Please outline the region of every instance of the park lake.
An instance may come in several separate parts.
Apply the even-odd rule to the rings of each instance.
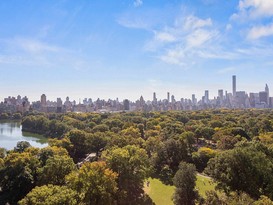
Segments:
[[[31,146],[36,147],[42,148],[47,146],[47,139],[44,137],[40,135],[32,133],[26,132],[22,132],[22,129],[20,121],[0,121],[0,147],[10,150],[14,148],[19,141],[27,141],[29,142]]]

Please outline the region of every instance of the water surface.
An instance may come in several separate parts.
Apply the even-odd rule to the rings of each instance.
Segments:
[[[31,146],[36,147],[42,148],[47,146],[47,138],[37,134],[26,132],[22,132],[21,127],[20,121],[0,121],[0,147],[7,148],[5,149],[10,150],[14,148],[19,141],[27,141],[29,142]]]

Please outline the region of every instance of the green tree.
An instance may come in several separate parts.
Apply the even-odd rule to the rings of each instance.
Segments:
[[[22,118],[22,114],[20,113],[14,113],[12,117],[14,119],[18,120]]]
[[[211,140],[214,133],[214,129],[210,127],[199,127],[195,132],[198,137],[202,137],[208,140]]]
[[[204,205],[226,205],[221,198],[222,197],[219,197],[216,191],[212,190],[210,191],[206,191],[206,195],[204,203]]]
[[[93,205],[108,205],[115,204],[115,195],[117,191],[117,184],[116,182],[117,174],[108,168],[106,166],[106,162],[94,162],[90,163],[88,162],[83,164],[79,171],[75,171],[70,174],[66,177],[68,187],[78,192],[79,201],[84,204]]]
[[[207,191],[206,193],[206,197],[204,203],[204,205],[251,205],[255,204],[254,200],[247,194],[243,192],[238,192],[240,193],[233,192],[228,195],[227,195],[223,193],[219,194],[215,191]]]
[[[156,154],[152,157],[152,162],[156,175],[159,176],[162,181],[167,184],[172,184],[172,178],[177,170],[178,170],[179,163],[182,161],[188,161],[189,159],[188,153],[187,151],[187,147],[183,140],[179,140],[169,139],[163,142],[163,146],[160,146]]]
[[[76,169],[76,167],[72,159],[68,156],[64,155],[65,156],[60,156],[56,155],[47,159],[45,166],[41,168],[40,181],[41,184],[45,184],[64,185],[65,183],[65,176],[67,175]]]
[[[193,153],[192,158],[194,163],[196,167],[199,172],[202,172],[205,168],[206,167],[209,160],[210,159],[216,156],[216,151],[212,149],[206,147],[202,147],[198,149],[198,151]]]
[[[46,162],[48,159],[57,155],[60,156],[68,156],[68,154],[67,150],[61,147],[53,146],[50,146],[43,148],[39,150],[38,154],[38,158],[42,166],[45,166]]]
[[[86,142],[88,147],[91,152],[96,152],[97,157],[99,153],[107,144],[108,140],[105,134],[106,133],[100,132],[95,132],[97,133],[87,135],[87,142]]]
[[[4,158],[6,155],[6,149],[5,148],[1,148],[0,146],[0,158]]]
[[[66,134],[66,136],[71,142],[73,146],[72,147],[70,151],[70,154],[74,160],[74,161],[78,161],[78,159],[86,157],[85,156],[86,153],[87,155],[87,133],[81,130],[75,129],[74,129],[70,131]]]
[[[0,159],[0,170],[3,168],[4,168],[4,161],[1,157]],[[2,171],[0,171],[0,172],[1,172]]]
[[[112,170],[118,174],[118,189],[119,187],[118,202],[120,204],[137,204],[143,195],[143,184],[148,172],[148,158],[147,154],[145,150],[135,146],[129,145],[122,148],[115,148],[108,150],[103,153],[103,158],[105,158],[108,165]]]
[[[65,186],[59,186],[48,184],[50,185],[39,186],[41,187],[36,187],[29,192],[20,202],[19,200],[19,205],[77,205],[78,203],[76,199],[77,197],[77,192],[70,189]]]
[[[0,115],[0,119],[3,120],[9,119],[9,115],[6,113],[1,113]]]
[[[24,152],[25,149],[30,147],[31,146],[29,142],[27,141],[19,141],[14,149],[14,151],[19,152]]]
[[[21,153],[15,152],[7,155],[4,159],[4,167],[0,171],[0,183],[1,191],[0,200],[2,204],[11,203],[11,204],[15,203],[26,195],[36,184],[38,175],[38,171],[40,164],[36,156],[33,155],[29,152],[23,152]]]
[[[105,124],[100,124],[98,125],[97,125],[92,129],[94,133],[95,132],[104,132],[109,131],[109,127]]]
[[[265,146],[260,143],[244,143],[232,150],[225,151],[219,154],[208,162],[208,166],[204,171],[218,181],[218,185],[217,186],[222,189],[227,193],[234,191],[241,191],[245,192],[255,199],[259,198],[260,195],[265,195],[273,199],[273,162],[272,158],[273,156],[272,151]]]
[[[175,192],[173,198],[174,204],[177,205],[194,205],[195,201],[198,197],[197,191],[195,190],[196,174],[195,166],[194,165],[183,162],[181,162],[179,166],[179,170],[176,173],[174,177],[173,181],[175,188]]]
[[[254,202],[254,205],[273,205],[273,201],[271,200],[267,197],[262,195],[259,199],[259,200]]]

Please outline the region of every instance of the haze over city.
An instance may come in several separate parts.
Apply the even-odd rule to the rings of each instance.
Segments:
[[[51,99],[55,100],[58,96],[63,99],[67,96],[76,100],[85,98],[102,99],[114,98],[137,100],[141,95],[146,99],[151,99],[152,93],[156,92],[159,99],[166,99],[166,93],[171,92],[174,96],[190,98],[193,93],[199,100],[204,94],[204,90],[209,90],[211,96],[217,96],[218,88],[232,92],[230,80],[231,75],[237,75],[237,89],[249,92],[258,92],[264,89],[265,83],[269,85],[269,90],[273,90],[272,84],[273,68],[273,0],[234,0],[228,1],[214,0],[178,1],[156,0],[127,0],[117,1],[111,0],[89,1],[85,0],[77,1],[68,0],[64,1],[37,1],[27,0],[23,2],[16,0],[0,2],[0,16],[2,20],[0,24],[0,82],[1,90],[0,99],[10,96],[27,95],[31,101],[38,100],[43,92]]]

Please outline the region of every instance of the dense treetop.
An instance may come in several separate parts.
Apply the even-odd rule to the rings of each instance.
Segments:
[[[183,204],[203,203],[195,190],[181,190],[187,171],[194,174],[189,182],[193,186],[195,169],[199,172],[204,172],[211,176],[218,184],[218,189],[229,196],[244,193],[252,200],[269,200],[273,198],[273,110],[230,110],[220,109],[222,110],[151,112],[146,113],[140,112],[108,113],[103,114],[91,113],[68,113],[64,114],[48,113],[29,113],[23,116],[22,123],[23,130],[43,134],[49,138],[49,147],[40,149],[31,147],[26,142],[19,142],[13,150],[7,151],[0,148],[0,204],[5,203],[36,204],[35,199],[42,190],[49,195],[40,195],[41,198],[48,196],[47,201],[59,196],[60,204],[65,203],[61,200],[68,200],[72,204],[151,204],[150,199],[144,194],[143,189],[144,180],[148,177],[155,177],[167,184],[174,184],[177,188],[174,203],[181,204],[184,199],[189,202]],[[208,193],[208,200],[221,200],[216,193]],[[189,193],[188,198],[183,197],[183,191]],[[74,197],[65,199],[67,193]],[[269,198],[259,198],[263,195]]]

